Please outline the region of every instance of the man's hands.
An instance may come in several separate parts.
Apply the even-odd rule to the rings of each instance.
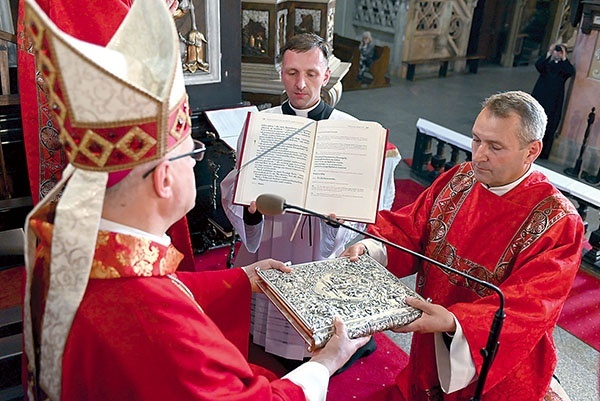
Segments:
[[[256,213],[257,210],[256,203],[255,201],[251,201],[250,205],[248,207],[248,211],[252,214]]]
[[[556,43],[558,44],[552,44],[547,54],[547,57],[551,57],[552,59],[557,61],[561,60],[563,61],[567,59],[567,54],[566,47],[563,45]]]
[[[418,299],[419,298],[408,297],[405,301],[407,304],[423,311],[422,316],[418,319],[407,325],[393,329],[394,332],[401,333],[415,332],[424,333],[430,333],[441,332],[454,333],[456,330],[456,325],[453,314],[442,306]]]
[[[362,243],[358,242],[345,249],[343,253],[339,256],[342,257],[349,257],[350,261],[357,261],[359,256],[367,252],[366,246]]]
[[[344,224],[346,222],[342,219],[337,219],[336,214],[334,213],[330,213],[327,217],[332,220],[338,223],[331,222],[333,221],[323,219],[324,222],[329,225],[333,227],[338,228],[340,227],[340,224]]]
[[[359,348],[366,344],[370,340],[370,336],[353,339],[349,339],[345,324],[337,317],[334,317],[334,322],[335,332],[331,338],[324,347],[314,352],[311,361],[320,363],[326,367],[329,371],[330,376],[345,364]]]
[[[252,288],[252,292],[261,292],[260,288],[258,287],[257,282],[259,278],[256,272],[257,267],[259,270],[276,269],[285,272],[291,272],[291,268],[282,262],[272,259],[266,259],[257,262],[251,265],[246,266],[242,267],[242,268],[247,275],[250,281]]]

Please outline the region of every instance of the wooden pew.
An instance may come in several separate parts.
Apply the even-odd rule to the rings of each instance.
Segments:
[[[351,62],[351,68],[342,80],[343,90],[352,90],[387,87],[390,86],[390,80],[387,73],[390,57],[390,50],[388,46],[375,46],[375,59],[370,67],[370,76],[364,76],[362,80],[358,80],[359,65],[360,53],[358,49],[360,42],[356,40],[344,37],[334,34],[333,46],[335,56],[341,60],[347,62]]]
[[[416,59],[403,61],[403,63],[407,65],[406,79],[414,82],[416,65],[439,63],[438,77],[442,78],[447,76],[448,66],[450,62],[461,61],[466,61],[468,70],[471,73],[477,73],[480,60],[484,60],[486,56],[480,55],[469,55],[465,56],[453,56],[433,58],[423,59]]]

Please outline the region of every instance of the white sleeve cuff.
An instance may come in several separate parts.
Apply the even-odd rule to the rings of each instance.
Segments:
[[[320,230],[321,242],[320,247],[321,257],[325,259],[331,257],[335,249],[337,235],[338,237],[339,227],[335,227],[326,223],[324,220],[317,220],[321,222],[320,223]]]
[[[453,315],[456,325],[456,331],[452,339],[449,351],[442,337],[443,333],[435,333],[434,335],[438,376],[442,390],[446,393],[450,393],[464,388],[470,384],[474,379],[476,375],[476,369],[470,353],[470,348],[459,323],[455,316]]]
[[[249,253],[255,253],[258,249],[260,245],[262,238],[264,225],[264,221],[256,225],[248,225],[244,224],[245,236],[246,240],[245,245]]]
[[[388,261],[387,256],[387,252],[385,246],[381,243],[373,239],[366,239],[359,241],[366,247],[368,255],[370,256],[384,266],[387,266]]]
[[[325,401],[329,382],[329,370],[323,365],[317,362],[313,362],[309,361],[301,365],[297,368],[285,375],[282,379],[287,379],[291,381],[302,388],[304,392],[307,401]]]

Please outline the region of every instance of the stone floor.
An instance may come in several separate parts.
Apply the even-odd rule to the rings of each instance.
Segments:
[[[480,109],[480,103],[488,96],[499,91],[514,90],[531,91],[537,78],[537,73],[533,66],[506,68],[495,66],[482,66],[477,74],[450,73],[447,78],[424,78],[411,81],[393,79],[391,87],[385,88],[344,92],[337,107],[363,120],[371,120],[379,122],[390,130],[390,141],[396,145],[404,157],[412,158],[416,129],[415,124],[420,117],[466,135],[470,134],[472,125]],[[557,326],[554,336],[558,350],[559,361],[556,374],[572,401],[591,401],[598,400],[599,352]],[[391,337],[404,349],[409,351],[411,335],[391,333]],[[396,178],[406,178],[410,176],[410,171],[404,163],[400,163],[396,171]],[[557,166],[547,161],[540,161],[543,166],[559,171],[568,166]],[[410,277],[405,280],[414,287],[414,277]],[[590,222],[590,227],[598,227],[598,221]],[[597,213],[592,213],[591,219],[597,219]]]

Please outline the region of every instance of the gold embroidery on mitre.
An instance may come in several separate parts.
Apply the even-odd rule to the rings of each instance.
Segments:
[[[156,144],[156,140],[150,135],[138,126],[135,126],[129,130],[125,136],[118,141],[115,147],[130,158],[137,161],[141,158]]]
[[[41,45],[41,41],[45,32],[44,24],[40,20],[37,14],[27,7],[25,7],[25,11],[26,15],[25,20],[27,24],[28,32],[32,42],[33,46],[38,49],[42,47]]]
[[[37,67],[39,71],[43,76],[45,83],[48,87],[53,88],[57,77],[56,67],[52,60],[43,52],[39,52],[36,58],[37,63]]]
[[[169,134],[177,140],[181,138],[182,134],[186,132],[188,126],[190,126],[191,120],[188,114],[185,110],[185,107],[179,107],[172,127]]]
[[[112,143],[96,133],[92,130],[87,130],[84,134],[79,148],[79,152],[86,156],[90,160],[94,162],[97,166],[101,167],[105,165],[114,147]]]
[[[63,146],[71,163],[75,160],[78,150],[78,146],[69,133],[69,132],[64,129],[61,124],[61,130],[59,134],[59,140]]]

